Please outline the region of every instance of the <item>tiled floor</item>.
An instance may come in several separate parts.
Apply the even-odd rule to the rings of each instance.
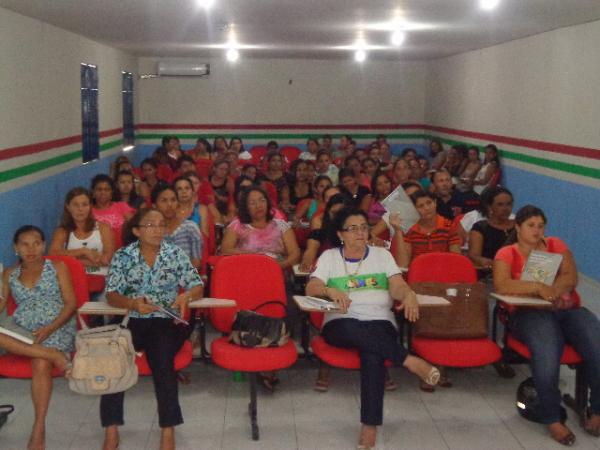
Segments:
[[[354,449],[359,429],[359,381],[357,372],[333,370],[331,390],[325,394],[312,390],[318,363],[301,358],[294,368],[280,372],[281,383],[274,395],[259,390],[259,419],[261,438],[258,442],[251,441],[247,405],[249,395],[247,383],[233,382],[231,373],[202,362],[194,362],[189,369],[192,375],[192,384],[180,387],[180,398],[186,423],[177,428],[178,449],[275,450],[300,449]],[[401,385],[397,391],[386,394],[384,420],[378,436],[378,449],[487,449],[558,449],[565,448],[551,441],[543,426],[524,421],[517,413],[514,404],[516,388],[528,375],[527,366],[516,366],[517,376],[510,380],[500,379],[492,367],[449,371],[455,386],[429,394],[419,391],[416,378],[401,369],[392,369],[392,375]],[[98,416],[99,402],[97,398],[71,394],[64,379],[57,379],[48,418],[48,449],[64,450],[69,449],[85,450],[101,448],[102,434]],[[126,424],[121,431],[121,450],[158,448],[159,431],[151,379],[144,378],[126,394]],[[0,430],[0,450],[25,449],[33,414],[29,392],[29,381],[0,379],[0,403],[13,403],[17,407],[6,426]],[[600,450],[600,439],[591,437],[582,431],[570,411],[569,425],[577,435],[576,449]],[[565,392],[573,392],[574,373],[565,366],[562,370],[561,389]],[[598,313],[600,301],[587,302]],[[597,295],[597,291],[590,291],[584,298]]]
[[[331,390],[326,393],[315,392],[312,387],[316,374],[317,363],[301,359],[295,367],[279,373],[282,381],[274,395],[259,391],[259,421],[262,439],[258,442],[251,441],[247,405],[249,393],[247,383],[234,382],[230,373],[203,362],[194,362],[190,368],[192,384],[180,388],[180,398],[186,423],[177,429],[178,449],[225,449],[230,450],[253,449],[354,449],[359,425],[359,388],[357,372],[338,370],[333,371]],[[514,408],[514,397],[517,385],[527,376],[527,368],[517,366],[518,376],[511,380],[500,379],[492,368],[451,371],[454,387],[427,394],[418,390],[416,379],[401,369],[392,369],[393,376],[401,385],[397,391],[386,394],[385,402],[384,425],[379,432],[378,449],[541,449],[563,448],[551,441],[543,427],[521,419]],[[98,399],[71,394],[64,380],[55,380],[55,388],[48,418],[48,449],[72,449],[83,450],[99,448],[102,438],[98,415]],[[144,377],[126,396],[126,424],[121,431],[123,450],[158,448],[159,433],[151,380]],[[25,449],[32,418],[28,381],[0,379],[0,403],[14,403],[17,409],[0,433],[0,450]],[[578,436],[576,449],[600,449],[600,440],[587,436],[572,419],[569,424]],[[562,385],[563,391],[572,391],[573,377],[569,369],[564,368]]]

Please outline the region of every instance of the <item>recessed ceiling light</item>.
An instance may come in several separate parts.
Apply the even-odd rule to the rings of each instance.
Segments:
[[[406,36],[406,35],[402,30],[397,30],[392,33],[391,38],[391,43],[395,46],[400,46],[404,43]]]
[[[199,6],[205,9],[210,9],[213,5],[215,1],[216,0],[196,0],[198,5]]]
[[[228,61],[233,62],[237,61],[239,58],[239,54],[238,50],[234,48],[230,48],[226,53],[226,57]]]
[[[492,10],[496,8],[499,4],[501,0],[481,0],[479,1],[480,5],[480,8],[486,10]]]
[[[357,49],[354,55],[354,57],[355,61],[363,63],[366,59],[366,51],[361,49]]]

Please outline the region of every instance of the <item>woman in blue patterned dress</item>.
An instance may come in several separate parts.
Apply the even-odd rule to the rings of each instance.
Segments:
[[[165,241],[166,223],[164,215],[156,209],[139,210],[127,225],[124,235],[126,246],[117,251],[112,259],[106,286],[107,300],[112,306],[129,309],[130,313],[129,325],[136,350],[145,350],[148,362],[151,369],[158,406],[159,425],[161,429],[161,450],[175,449],[174,426],[184,423],[178,399],[177,375],[174,369],[174,359],[189,334],[188,327],[176,323],[160,311],[158,306],[178,309],[181,316],[185,315],[190,300],[201,298],[203,293],[202,281],[187,255],[180,247]],[[101,423],[105,429],[104,450],[113,450],[119,446],[118,426],[124,423],[123,412],[124,392],[102,396],[100,407]],[[184,291],[179,293],[181,287]]]
[[[33,345],[23,343],[6,335],[0,334],[0,348],[15,354],[31,357],[32,375],[32,383],[31,392],[35,415],[34,422],[28,446],[29,450],[45,448],[45,422],[52,390],[52,370],[54,366],[65,372],[70,363],[68,355],[64,353],[73,351],[76,328],[73,316],[76,310],[76,301],[67,267],[61,261],[50,261],[43,258],[45,247],[44,233],[37,227],[29,225],[19,228],[16,232],[13,240],[15,251],[20,259],[19,264],[6,270],[3,275],[3,298],[13,297],[17,306],[12,316],[2,320],[2,325],[22,335],[26,335],[35,341]],[[0,313],[4,307],[4,301],[0,300]]]

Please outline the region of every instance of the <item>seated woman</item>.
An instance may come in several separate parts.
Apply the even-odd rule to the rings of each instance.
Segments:
[[[213,164],[212,169],[212,173],[208,180],[208,185],[212,190],[212,194],[214,197],[214,203],[217,210],[220,215],[216,222],[222,222],[227,215],[229,202],[233,193],[233,179],[229,177],[230,165],[228,161],[224,159],[217,159]]]
[[[290,168],[290,173],[291,175],[289,183],[281,190],[279,207],[285,212],[290,220],[294,220],[297,205],[303,200],[312,198],[312,186],[308,179],[308,162],[297,158],[297,160],[293,162]]]
[[[489,186],[493,182],[494,176],[500,169],[500,164],[497,147],[493,144],[488,144],[485,148],[485,154],[483,164],[477,173],[473,181],[473,189],[477,194],[481,194],[485,188]]]
[[[359,180],[353,170],[346,167],[339,172],[340,188],[342,193],[347,199],[352,206],[359,207],[361,206],[363,200],[370,192],[369,188],[359,183]]]
[[[371,157],[367,155],[361,162],[364,173],[369,182],[369,186],[371,186],[373,178],[379,171],[379,162]]]
[[[189,175],[183,175],[174,180],[173,186],[177,195],[178,207],[177,214],[180,219],[185,220],[190,220],[197,225],[204,236],[209,236],[208,221],[208,210],[207,206],[203,205],[198,202],[198,197],[195,191],[193,183]]]
[[[468,255],[476,267],[491,268],[493,260],[498,250],[505,245],[508,238],[514,229],[514,221],[511,217],[512,215],[513,197],[510,191],[504,188],[499,186],[486,189],[481,198],[482,203],[487,219],[476,222],[473,226],[469,234],[469,248]]]
[[[585,422],[585,430],[594,436],[600,436],[600,343],[600,322],[594,314],[584,307],[573,307],[573,297],[578,278],[574,257],[564,242],[557,237],[544,237],[546,218],[542,210],[532,205],[526,205],[517,212],[514,237],[516,242],[499,250],[493,262],[494,287],[497,293],[526,296],[536,295],[552,303],[553,309],[522,308],[510,316],[508,326],[512,334],[526,345],[532,354],[530,365],[537,393],[539,412],[553,439],[564,445],[572,445],[576,438],[569,428],[560,421],[560,409],[561,397],[559,385],[560,360],[565,342],[571,344],[584,360],[587,385],[591,388],[590,403],[590,415]],[[560,254],[564,257],[552,286],[533,281],[521,281],[520,277],[529,254],[534,250]]]
[[[2,349],[14,354],[26,356],[31,358],[32,375],[31,388],[34,411],[34,423],[27,448],[31,450],[43,450],[45,446],[45,422],[52,390],[52,370],[54,366],[63,371],[70,369],[70,358],[69,353],[73,351],[76,328],[73,316],[76,310],[76,301],[67,267],[63,262],[44,260],[45,240],[43,232],[35,226],[27,225],[16,230],[13,240],[14,248],[19,260],[17,265],[4,271],[2,298],[7,299],[11,294],[17,306],[12,316],[3,318],[0,323],[4,327],[31,338],[35,344],[27,344],[6,335],[0,333],[0,354]],[[5,302],[0,298],[0,314],[5,306]]]
[[[386,173],[378,172],[373,176],[371,184],[371,193],[364,197],[361,208],[366,211],[368,216],[370,225],[374,225],[378,223],[386,212],[386,210],[381,203],[381,200],[385,199],[392,191],[392,183],[390,178]]]
[[[203,286],[200,277],[183,250],[177,246],[165,241],[166,220],[162,213],[154,209],[144,209],[137,212],[128,223],[124,234],[126,246],[117,251],[112,260],[107,282],[107,300],[113,306],[130,310],[129,325],[136,351],[145,351],[152,375],[158,407],[158,417],[161,430],[160,449],[175,449],[174,426],[184,423],[178,399],[177,375],[174,369],[175,356],[189,335],[188,327],[177,323],[160,311],[158,306],[178,309],[181,316],[185,316],[189,301],[203,297]],[[100,415],[102,425],[105,429],[104,450],[116,449],[119,445],[118,426],[124,424],[123,412],[124,396],[124,392],[101,396]],[[180,287],[186,290],[180,294]]]
[[[49,255],[65,255],[75,257],[85,266],[87,274],[96,277],[102,277],[99,281],[101,287],[104,283],[103,279],[108,273],[108,269],[114,250],[115,245],[113,233],[109,225],[95,220],[92,214],[91,195],[85,188],[77,187],[70,190],[65,197],[64,209],[61,223],[53,235],[49,251]]]
[[[97,221],[105,223],[109,225],[113,232],[115,240],[115,248],[120,248],[122,245],[122,228],[124,224],[134,213],[136,210],[124,202],[117,202],[113,201],[114,190],[113,181],[108,175],[98,174],[92,180],[91,187],[93,202],[92,212],[94,217]]]
[[[134,175],[131,171],[126,171],[122,170],[116,174],[115,183],[116,189],[115,196],[115,201],[121,201],[126,203],[131,207],[135,209],[142,207],[145,203],[145,199],[137,193]]]
[[[459,175],[459,182],[455,188],[461,192],[467,192],[473,190],[473,182],[475,178],[481,167],[481,162],[479,158],[479,148],[474,146],[473,146],[468,149],[466,163],[463,170]]]
[[[189,258],[194,268],[200,270],[203,244],[203,240],[198,225],[192,221],[185,218],[178,214],[179,206],[176,189],[166,184],[159,184],[154,189],[152,193],[152,205],[164,216],[165,230],[164,240],[181,248]]]
[[[139,193],[141,197],[145,199],[148,206],[150,205],[150,196],[153,188],[160,180],[158,177],[158,165],[156,161],[151,158],[147,158],[142,161],[141,166],[142,175],[143,175],[141,182],[139,185]],[[168,180],[162,180],[166,182]]]
[[[313,187],[312,191],[313,195],[313,199],[306,199],[298,204],[296,211],[295,218],[296,222],[299,222],[304,219],[310,221],[318,211],[322,211],[325,206],[325,203],[323,197],[324,192],[332,186],[332,183],[329,177],[325,175],[318,175],[313,182]]]
[[[306,295],[326,297],[333,301],[342,311],[326,313],[321,333],[326,342],[333,346],[358,349],[361,361],[361,419],[362,427],[359,440],[359,448],[375,448],[376,427],[382,424],[385,371],[384,361],[390,360],[395,364],[405,367],[425,382],[433,386],[439,379],[439,371],[424,360],[408,354],[407,350],[398,344],[397,327],[392,309],[394,299],[402,303],[396,304],[396,310],[403,310],[406,319],[412,322],[419,318],[419,309],[415,294],[403,280],[400,271],[389,252],[385,249],[367,246],[368,226],[366,214],[362,210],[350,207],[342,209],[336,216],[334,224],[341,246],[325,251],[321,256],[306,288]]]

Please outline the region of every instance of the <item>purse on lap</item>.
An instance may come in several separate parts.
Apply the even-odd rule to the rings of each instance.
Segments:
[[[413,336],[432,339],[467,339],[488,337],[488,302],[485,284],[479,283],[445,283],[421,282],[409,284],[417,294],[429,295],[443,297],[451,302],[451,306],[432,306],[419,308],[419,318],[413,325]],[[449,297],[446,293],[446,289],[456,289],[457,295]]]
[[[76,393],[87,395],[101,395],[122,392],[135,385],[138,379],[138,370],[135,363],[136,353],[132,341],[131,333],[127,326],[130,315],[126,315],[120,324],[103,326],[96,328],[88,328],[80,317],[82,328],[76,335],[76,351],[73,360],[73,367],[69,381],[69,388]]]

